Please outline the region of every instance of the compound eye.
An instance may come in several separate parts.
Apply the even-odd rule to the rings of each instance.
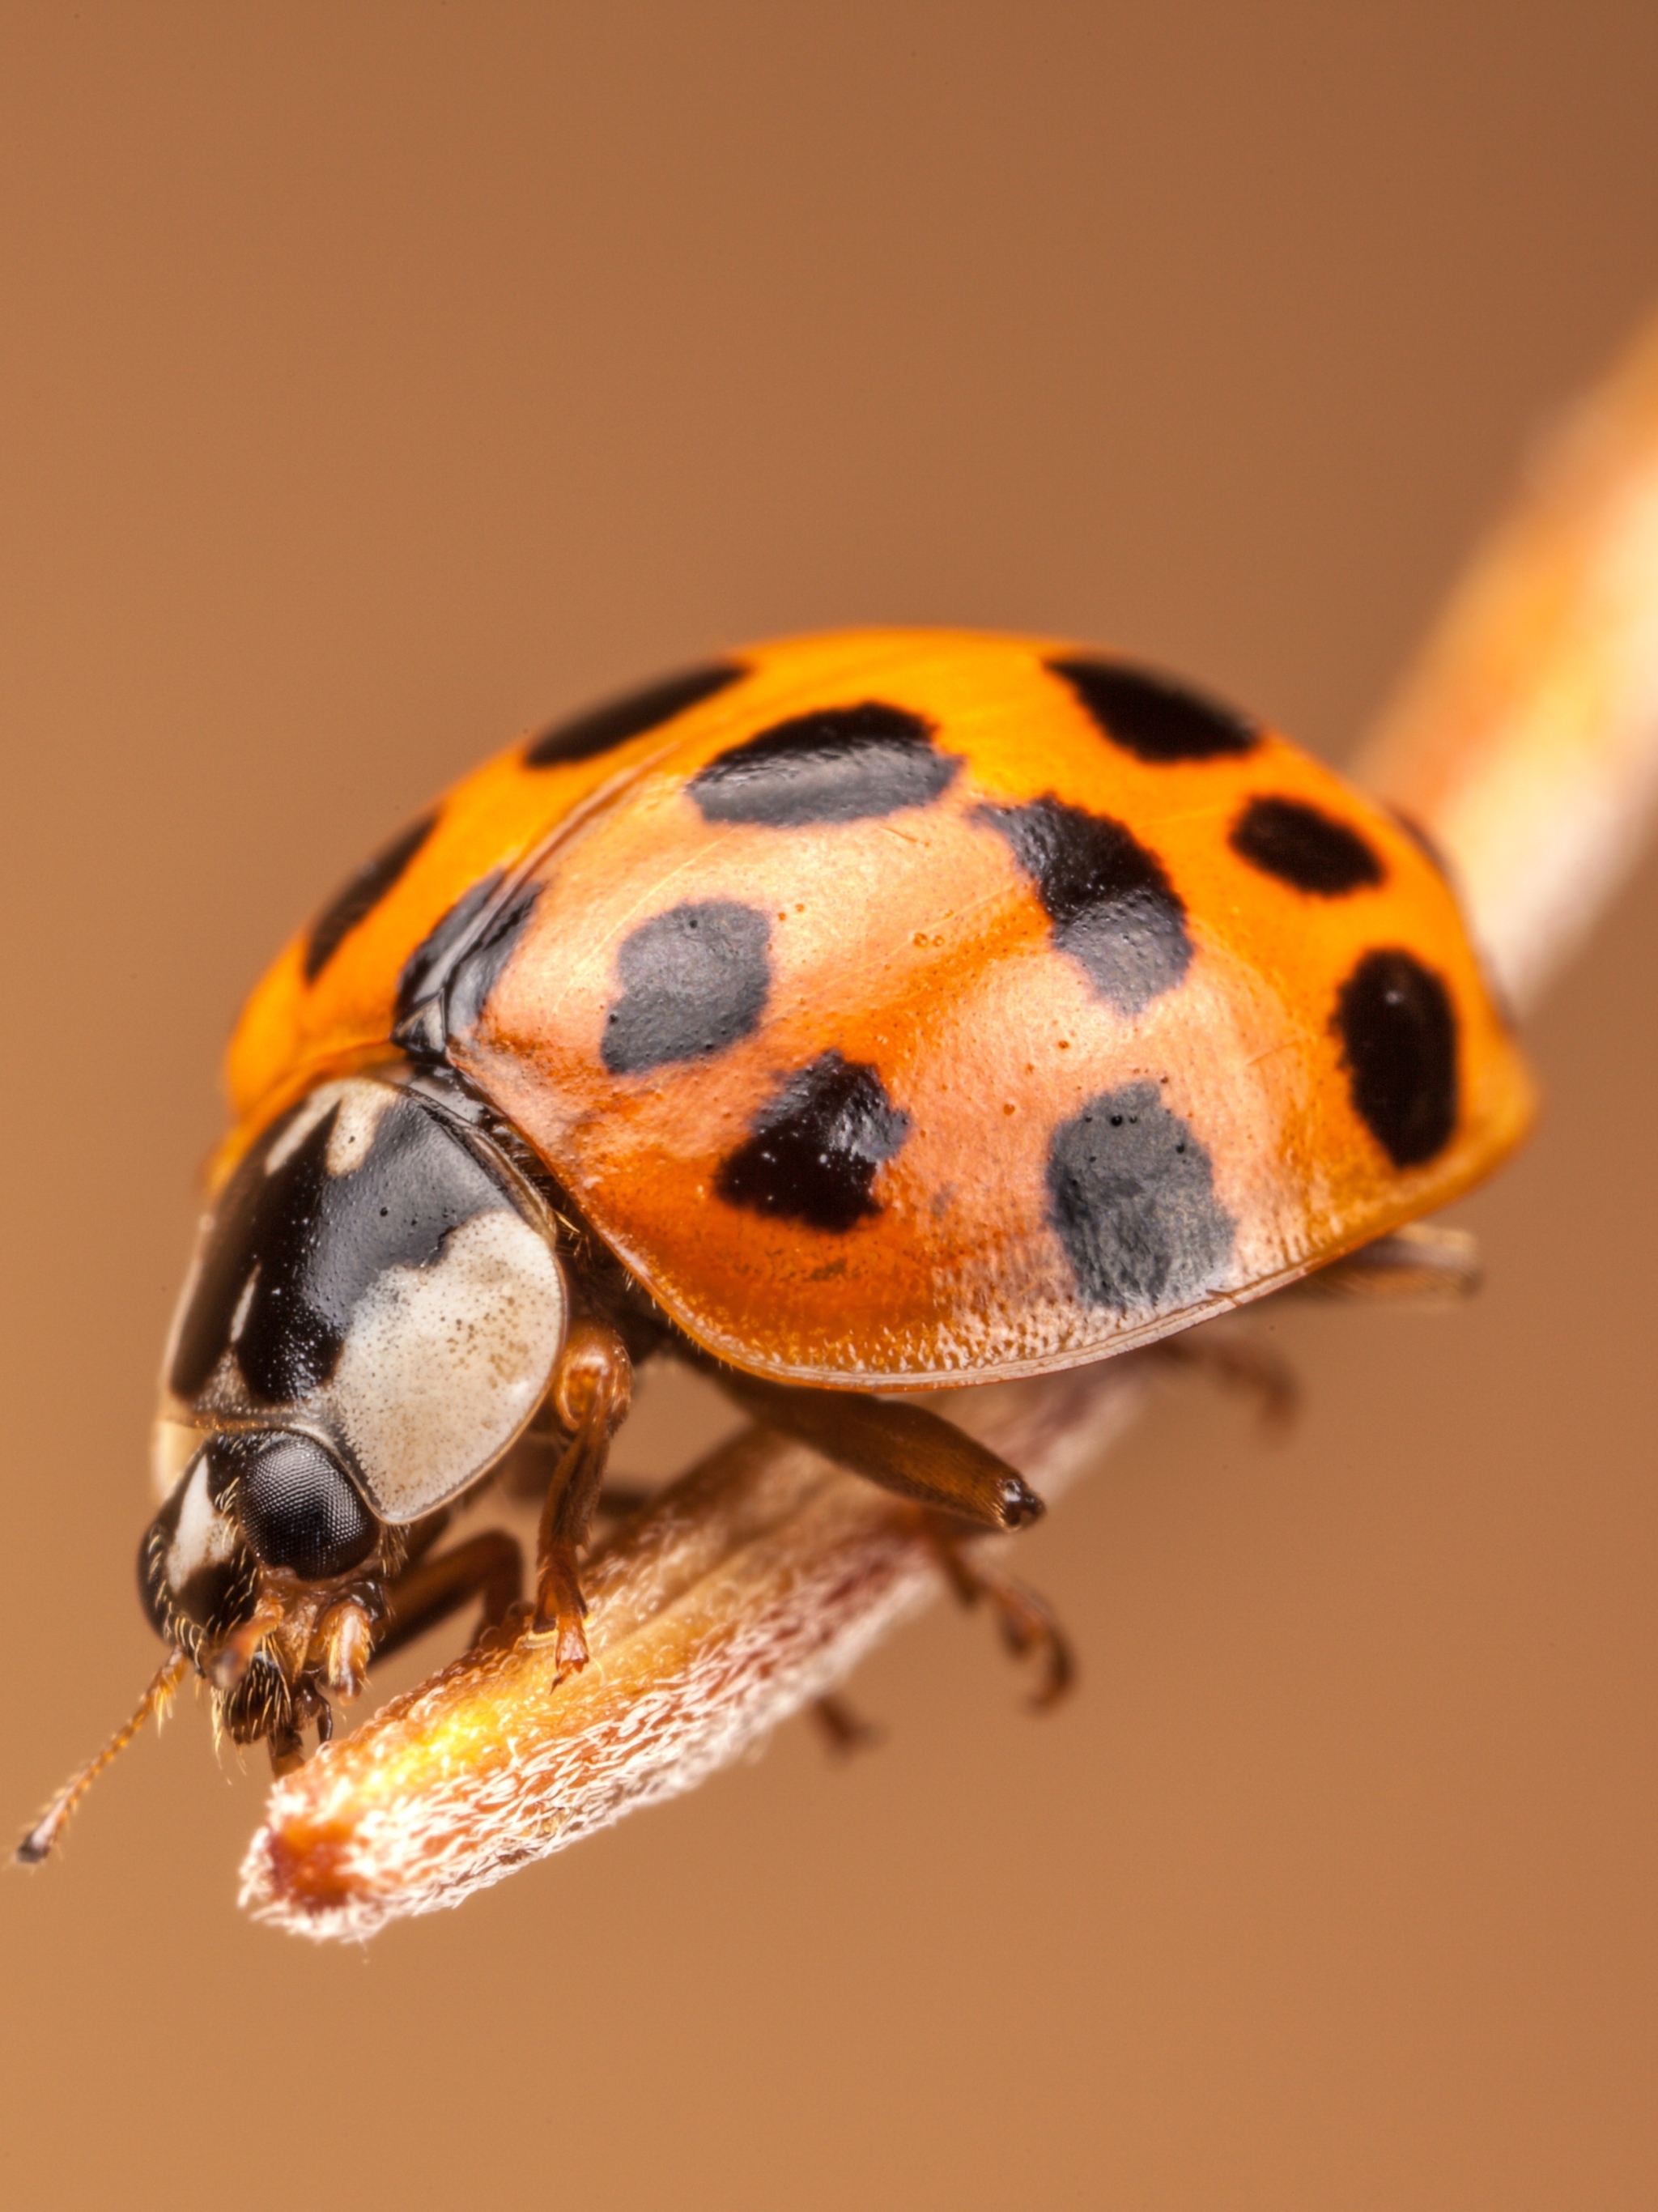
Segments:
[[[375,1546],[380,1526],[338,1462],[313,1438],[292,1431],[273,1431],[239,1436],[234,1441],[235,1511],[247,1540],[265,1565],[290,1571],[305,1580],[324,1580],[340,1575],[363,1560]]]

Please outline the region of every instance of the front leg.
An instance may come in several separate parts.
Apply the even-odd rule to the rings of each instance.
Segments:
[[[573,1329],[552,1383],[550,1403],[570,1437],[549,1486],[539,1525],[536,1610],[527,1640],[552,1646],[557,1680],[586,1666],[589,1656],[583,1625],[587,1606],[579,1581],[578,1554],[587,1538],[604,1481],[611,1436],[626,1415],[631,1398],[631,1364],[625,1346],[614,1330],[597,1322],[583,1322]]]
[[[383,1657],[410,1642],[477,1596],[483,1603],[475,1644],[502,1623],[521,1594],[524,1563],[518,1541],[503,1529],[480,1532],[447,1552],[421,1558],[408,1565],[386,1591],[386,1618],[375,1646],[375,1656]]]
[[[330,1607],[318,1623],[309,1645],[306,1667],[295,1686],[292,1711],[284,1725],[270,1729],[267,1741],[274,1772],[282,1775],[301,1762],[303,1727],[315,1723],[320,1745],[331,1739],[334,1720],[324,1691],[344,1703],[353,1702],[366,1687],[370,1659],[391,1655],[477,1597],[483,1602],[477,1641],[504,1620],[519,1598],[524,1571],[517,1540],[502,1530],[483,1531],[446,1553],[429,1556],[429,1547],[442,1531],[448,1516],[438,1514],[415,1533],[404,1565],[385,1584],[378,1607],[372,1607],[359,1595],[346,1595]]]
[[[386,1584],[377,1620],[359,1596],[346,1596],[328,1609],[318,1626],[309,1661],[325,1690],[345,1704],[355,1700],[365,1687],[371,1657],[386,1657],[436,1626],[477,1596],[483,1606],[476,1641],[503,1621],[521,1594],[523,1560],[518,1542],[504,1530],[480,1532],[448,1552],[429,1557],[430,1546],[442,1531],[446,1516],[436,1516],[416,1534],[403,1566]]]

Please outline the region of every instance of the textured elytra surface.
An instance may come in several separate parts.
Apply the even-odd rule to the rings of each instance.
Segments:
[[[711,1056],[753,1031],[761,1018],[770,987],[768,915],[733,900],[678,904],[634,928],[618,946],[616,965],[619,992],[608,1010],[601,1050],[605,1066],[612,1073],[635,1074],[671,1063]]]
[[[737,674],[652,724],[619,709],[606,747],[534,769],[511,754],[460,786],[381,908],[361,921],[312,986],[290,953],[254,998],[233,1052],[233,1084],[252,1125],[332,1057],[370,1049],[446,958],[475,985],[445,984],[446,1049],[534,1146],[623,1262],[695,1338],[738,1364],[796,1378],[920,1383],[1036,1370],[1116,1349],[1256,1292],[1454,1195],[1516,1140],[1530,1111],[1526,1079],[1486,994],[1448,885],[1399,824],[1270,731],[1164,677],[1042,640],[878,631],[788,641],[739,655]],[[1063,1136],[1099,1098],[1152,1085],[1191,1148],[1149,1152],[1136,1169],[1135,1240],[1170,1265],[1108,1265],[1108,1176],[1054,1172]],[[1344,1006],[1387,947],[1440,979],[1452,1053],[1418,1049],[1384,1079]],[[863,1070],[867,1097],[814,1097],[832,1068]],[[1208,1162],[1211,1233],[1198,1238],[1191,1162]]]
[[[1194,1302],[1229,1276],[1236,1225],[1214,1198],[1212,1164],[1187,1124],[1166,1109],[1157,1085],[1143,1081],[1101,1095],[1055,1133],[1048,1167],[1052,1220],[1072,1261],[1080,1293],[1090,1304],[1126,1313]]]

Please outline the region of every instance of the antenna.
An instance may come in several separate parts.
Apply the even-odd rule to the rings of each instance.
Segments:
[[[19,1863],[33,1866],[49,1856],[75,1808],[95,1778],[131,1741],[153,1712],[160,1718],[183,1677],[189,1662],[185,1652],[174,1650],[157,1672],[133,1714],[116,1732],[106,1746],[64,1786],[37,1823],[16,1847],[15,1856]]]

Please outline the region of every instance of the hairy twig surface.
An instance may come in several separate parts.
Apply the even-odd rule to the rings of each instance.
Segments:
[[[594,1556],[586,1571],[592,1665],[556,1687],[550,1656],[522,1636],[467,1656],[277,1784],[244,1867],[243,1901],[268,1921],[318,1937],[364,1937],[392,1918],[449,1907],[521,1864],[562,1849],[629,1812],[695,1786],[841,1680],[874,1642],[942,1586],[938,1560],[921,1513],[797,1444],[751,1427],[674,1485]],[[1139,1409],[1150,1354],[1132,1354],[1101,1366],[970,1394],[952,1410],[1050,1498],[1098,1455]],[[993,1554],[1011,1539],[975,1544],[975,1555]]]

